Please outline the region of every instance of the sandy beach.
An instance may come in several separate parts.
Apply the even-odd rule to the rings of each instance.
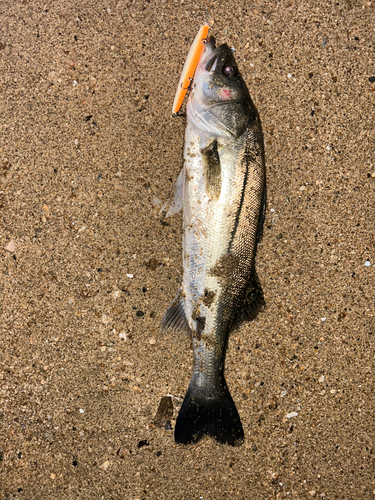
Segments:
[[[375,323],[375,135],[374,131],[375,73],[375,4],[372,0],[306,1],[194,1],[4,0],[0,5],[0,332],[0,499],[83,499],[176,500],[277,499],[374,500],[375,491],[374,351]],[[182,166],[185,117],[171,118],[172,101],[188,49],[200,25],[211,16],[215,21],[211,31],[218,41],[234,48],[236,60],[261,118],[265,142],[268,198],[263,238],[257,252],[257,268],[267,305],[254,322],[246,323],[231,334],[226,361],[226,379],[244,425],[245,443],[236,449],[207,438],[194,445],[175,445],[173,435],[175,421],[190,379],[192,364],[191,342],[188,336],[160,331],[160,321],[182,278],[182,215],[166,219],[158,212],[168,198]],[[159,402],[168,395],[175,409],[169,425],[154,423]]]

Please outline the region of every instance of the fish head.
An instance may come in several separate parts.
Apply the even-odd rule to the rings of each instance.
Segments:
[[[214,38],[210,36],[197,68],[187,106],[187,114],[188,120],[194,126],[210,135],[233,138],[238,138],[245,130],[255,111],[246,85],[238,69],[232,50],[225,44],[216,47]]]

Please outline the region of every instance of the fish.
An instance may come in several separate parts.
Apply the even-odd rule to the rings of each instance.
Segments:
[[[207,434],[221,443],[237,446],[244,442],[244,432],[240,417],[225,380],[225,358],[230,332],[242,322],[254,319],[265,304],[263,293],[255,268],[256,247],[261,238],[266,205],[266,179],[263,137],[260,119],[245,82],[239,71],[233,52],[226,43],[216,46],[215,37],[209,37],[197,67],[186,108],[186,123],[183,167],[176,184],[176,192],[166,215],[171,216],[183,208],[183,277],[180,289],[162,319],[162,330],[184,331],[191,335],[193,350],[193,374],[175,424],[175,442],[185,444],[196,442]]]

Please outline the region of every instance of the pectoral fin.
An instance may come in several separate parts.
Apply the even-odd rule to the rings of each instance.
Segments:
[[[205,148],[200,150],[201,152],[204,164],[205,188],[207,195],[214,201],[218,200],[221,192],[221,166],[219,154],[218,149],[218,144],[216,139]]]
[[[163,205],[160,211],[160,214],[167,210],[166,217],[168,217],[176,214],[182,209],[183,205],[183,189],[184,169],[182,169],[178,177],[169,199]]]

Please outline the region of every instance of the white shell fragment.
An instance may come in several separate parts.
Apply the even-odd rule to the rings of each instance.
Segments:
[[[286,416],[288,419],[298,416],[298,413],[294,411],[292,412],[287,414]]]

